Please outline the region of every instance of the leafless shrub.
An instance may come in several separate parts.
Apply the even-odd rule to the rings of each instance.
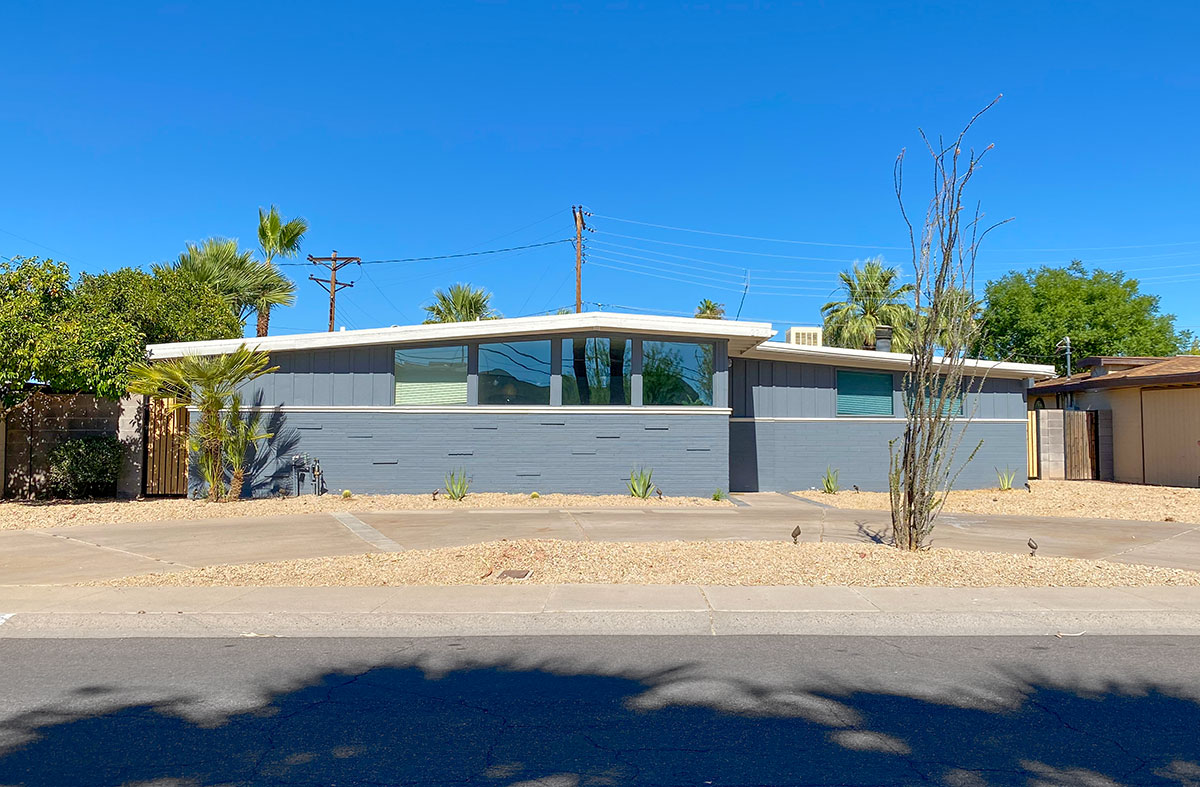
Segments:
[[[999,101],[999,96],[976,114],[948,145],[939,135],[935,143],[922,130],[921,137],[933,161],[933,191],[919,236],[903,204],[903,150],[898,157],[894,169],[895,191],[910,238],[918,320],[912,336],[911,362],[905,377],[906,426],[903,435],[890,443],[889,487],[894,541],[899,548],[915,551],[924,547],[948,493],[961,470],[982,446],[981,440],[964,462],[955,469],[955,457],[975,412],[964,412],[965,395],[982,388],[987,366],[974,364],[967,356],[981,329],[974,294],[974,267],[980,243],[991,230],[1009,220],[985,226],[978,202],[973,211],[964,210],[964,192],[984,156],[994,147],[989,145],[978,153],[963,149],[964,138],[978,119]]]

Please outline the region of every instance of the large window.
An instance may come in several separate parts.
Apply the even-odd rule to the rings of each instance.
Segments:
[[[483,344],[479,345],[479,404],[505,404],[546,405],[550,404],[551,366],[551,342],[547,340]]]
[[[467,346],[448,346],[444,347],[408,348],[395,351],[395,387],[394,404],[399,405],[466,405],[468,400],[467,373]]]
[[[562,340],[562,404],[567,405],[626,405],[631,403],[631,343],[627,339],[603,337],[576,337]]]
[[[840,370],[837,373],[837,402],[836,411],[838,416],[893,416],[893,374],[887,373]]]
[[[645,405],[684,405],[711,406],[713,402],[713,389],[715,346],[711,343],[642,341],[642,362],[643,400]]]

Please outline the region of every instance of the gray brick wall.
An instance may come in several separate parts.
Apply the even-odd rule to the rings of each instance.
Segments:
[[[268,430],[276,435],[269,446],[252,459],[247,494],[262,496],[291,486],[291,457],[302,452],[319,459],[329,491],[352,490],[358,493],[428,493],[443,485],[448,470],[466,469],[474,491],[518,492],[627,493],[625,486],[632,468],[643,466],[654,470],[654,481],[669,495],[708,495],[718,488],[728,490],[728,417],[722,413],[682,414],[641,413],[631,408],[628,413],[501,413],[465,409],[460,413],[419,413],[394,411],[274,412]]]

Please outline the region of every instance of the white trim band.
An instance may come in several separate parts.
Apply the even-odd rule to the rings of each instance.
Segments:
[[[333,413],[338,412],[373,412],[403,414],[439,414],[472,415],[517,414],[530,415],[570,415],[590,414],[648,416],[694,415],[729,416],[733,411],[729,408],[698,406],[619,406],[607,405],[585,406],[460,405],[456,406],[384,406],[366,405],[360,406],[282,405],[277,407],[265,406],[257,407],[243,407],[243,411],[273,412],[277,410],[284,413],[297,412]],[[198,408],[188,407],[188,412],[196,412]]]

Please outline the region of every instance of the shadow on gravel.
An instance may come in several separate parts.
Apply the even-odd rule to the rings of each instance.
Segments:
[[[563,672],[561,668],[464,663],[448,669],[399,663],[351,673],[328,672],[251,710],[208,719],[182,717],[170,701],[130,705],[71,719],[67,707],[23,714],[4,723],[7,744],[0,752],[0,784],[57,787],[76,785],[393,785],[406,784],[555,785],[815,785],[943,784],[953,787],[1023,784],[1037,785],[1200,784],[1200,705],[1153,689],[1038,686],[1011,674],[1013,692],[964,694],[952,703],[830,685],[820,691],[780,688],[694,675],[686,664],[633,678]],[[76,700],[102,703],[112,688],[93,686],[74,689]]]

